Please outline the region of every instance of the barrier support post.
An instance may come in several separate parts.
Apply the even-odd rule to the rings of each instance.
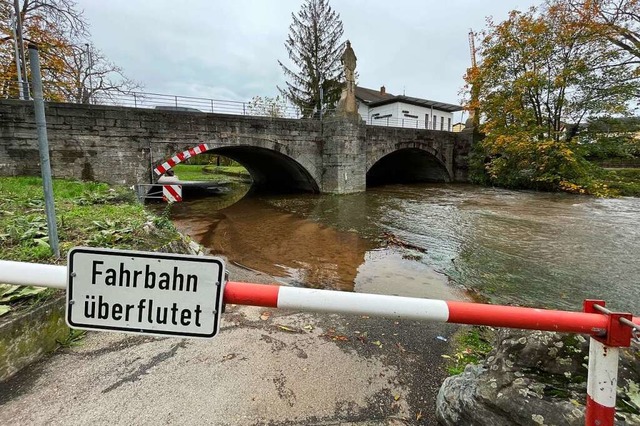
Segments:
[[[585,418],[585,426],[613,426],[615,418],[619,351],[619,347],[628,347],[631,343],[632,329],[620,322],[621,318],[633,319],[631,314],[609,312],[604,308],[605,302],[601,300],[585,300],[583,304],[584,312],[589,313],[602,313],[608,317],[607,334],[601,337],[591,337],[589,347],[589,358],[587,388],[587,396]]]

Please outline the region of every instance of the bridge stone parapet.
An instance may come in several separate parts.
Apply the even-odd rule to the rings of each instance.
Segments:
[[[210,151],[236,160],[248,169],[258,190],[279,190],[342,193],[358,192],[366,189],[369,175],[379,178],[396,166],[388,158],[396,158],[405,169],[414,168],[416,172],[408,177],[420,180],[466,181],[467,158],[471,144],[471,135],[425,130],[367,126],[362,122],[331,116],[322,121],[203,113],[199,112],[140,109],[113,106],[47,103],[46,113],[52,171],[55,177],[93,180],[123,184],[148,183],[157,179],[151,169],[176,153],[205,142]],[[3,99],[0,103],[0,176],[25,175],[38,175],[40,170],[36,126],[32,102]]]

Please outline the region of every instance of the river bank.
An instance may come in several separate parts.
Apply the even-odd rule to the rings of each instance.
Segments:
[[[164,214],[154,215],[142,206],[128,187],[111,187],[107,184],[56,179],[53,183],[60,251],[61,257],[55,258],[50,247],[45,214],[42,181],[36,177],[0,177],[0,249],[2,260],[56,264],[65,264],[67,251],[73,246],[87,246],[154,251],[160,251],[181,237]],[[62,292],[40,287],[26,287],[0,283],[0,380],[4,380],[22,368],[60,345],[70,344],[83,335],[83,331],[69,330],[64,320],[65,303]]]

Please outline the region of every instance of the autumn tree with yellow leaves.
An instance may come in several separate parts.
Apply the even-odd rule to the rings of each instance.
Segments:
[[[88,41],[88,25],[74,0],[19,0],[18,7],[22,25],[24,42],[38,44],[45,98],[50,101],[61,101],[83,103],[96,103],[102,100],[139,87],[139,85],[125,77],[121,69],[111,62]],[[14,23],[16,12],[13,0],[3,0],[0,4],[0,79],[0,98],[18,98],[19,92],[15,48],[27,48],[15,42]],[[28,55],[18,55],[22,69],[29,70]]]
[[[639,88],[639,82],[633,66],[626,59],[626,54],[594,28],[576,20],[574,12],[567,2],[558,0],[549,2],[545,6],[524,11],[512,11],[506,20],[497,24],[490,21],[482,35],[478,52],[482,60],[476,69],[466,75],[467,85],[476,91],[481,123],[480,131],[486,136],[478,146],[474,169],[474,179],[505,187],[597,193],[599,189],[590,181],[589,164],[576,153],[576,132],[587,117],[608,114],[619,114],[627,112],[629,100],[633,99]]]
[[[575,24],[588,27],[600,37],[604,38],[629,56],[624,58],[627,64],[640,65],[640,0],[565,0],[567,9]]]

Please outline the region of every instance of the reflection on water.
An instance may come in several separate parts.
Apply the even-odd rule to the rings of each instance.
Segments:
[[[287,213],[275,208],[262,200],[254,198],[247,198],[225,209],[209,213],[208,209],[192,209],[186,204],[187,208],[173,214],[175,221],[180,228],[189,226],[192,236],[215,253],[226,256],[233,261],[278,277],[285,277],[290,283],[312,287],[320,287],[344,290],[352,290],[357,268],[363,262],[365,252],[374,247],[371,243],[361,238],[355,232],[340,232],[334,228],[311,221],[291,213]]]
[[[172,213],[179,225],[188,229],[195,238],[231,260],[268,273],[296,285],[441,298],[451,298],[446,282],[448,276],[462,285],[479,290],[495,302],[579,309],[584,298],[603,298],[616,309],[640,312],[640,198],[604,200],[560,194],[509,191],[465,185],[422,184],[380,187],[358,194],[339,196],[305,195],[247,198],[219,211],[210,198],[174,206]],[[423,250],[424,254],[400,248],[386,248],[382,236],[386,231]]]
[[[382,249],[366,252],[365,261],[359,268],[355,281],[355,290],[359,292],[415,297],[426,297],[436,299],[453,300],[463,298],[460,289],[448,285],[448,279],[446,275],[437,272],[423,262],[416,261],[415,257],[408,257],[402,254],[402,250],[396,249]]]

